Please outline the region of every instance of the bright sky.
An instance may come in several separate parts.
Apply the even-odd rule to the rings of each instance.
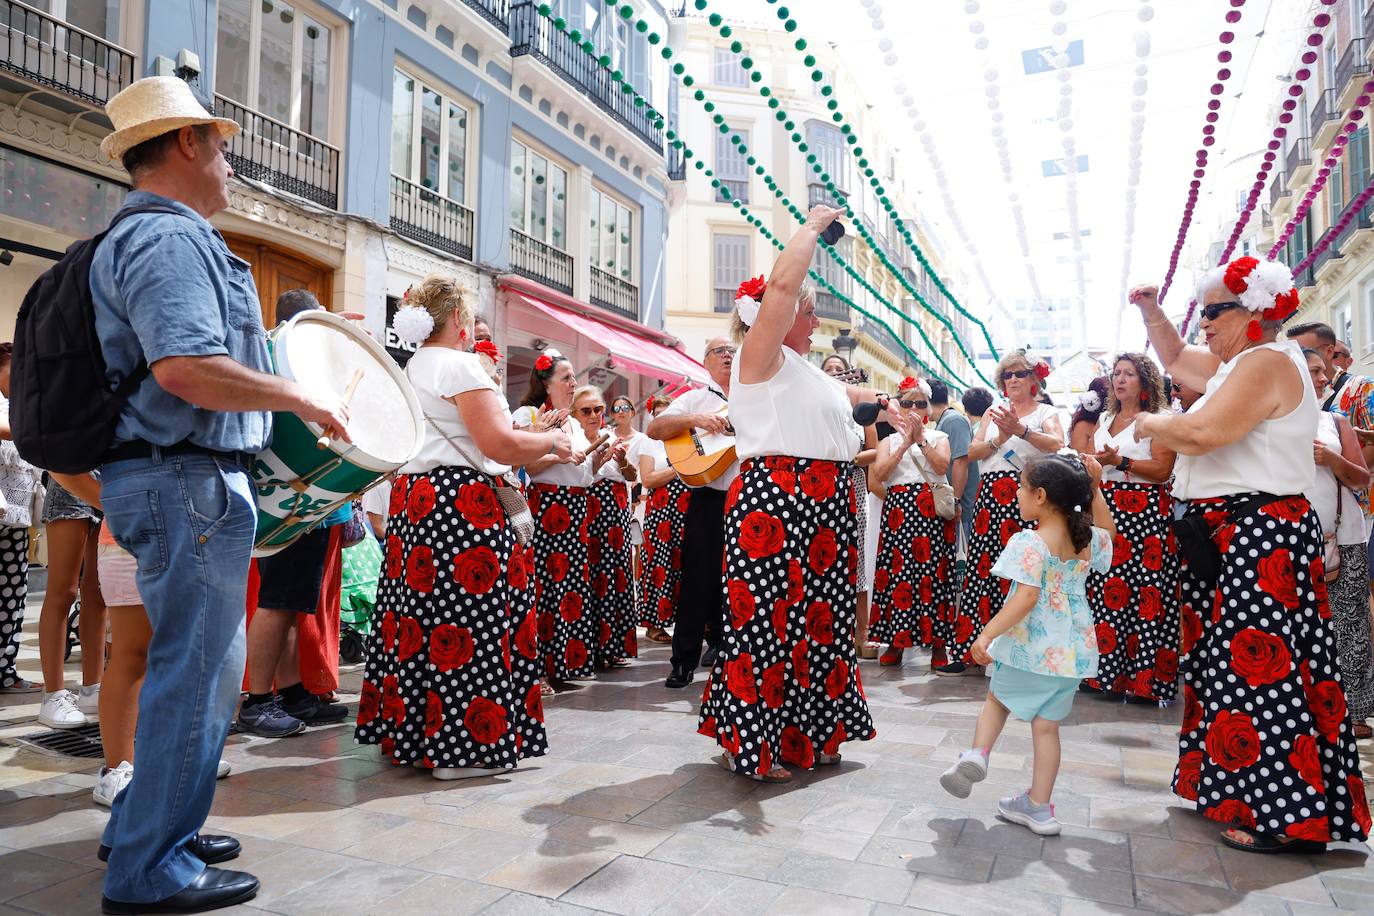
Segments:
[[[1044,297],[1078,299],[1073,242],[1052,238],[1071,229],[1065,177],[1042,178],[1042,160],[1064,157],[1063,139],[1071,136],[1076,154],[1088,157],[1088,170],[1078,175],[1077,212],[1082,239],[1086,334],[1089,345],[1115,347],[1121,299],[1133,101],[1145,101],[1137,202],[1126,284],[1163,279],[1180,222],[1218,63],[1220,31],[1233,29],[1231,72],[1199,206],[1166,309],[1182,313],[1209,242],[1228,235],[1234,222],[1236,182],[1251,183],[1257,163],[1226,172],[1225,163],[1264,147],[1286,84],[1276,78],[1289,71],[1312,14],[1307,0],[1248,0],[1235,27],[1223,22],[1231,4],[1225,0],[949,0],[898,3],[894,0],[791,0],[801,37],[831,40],[871,90],[868,101],[882,109],[885,122],[923,126],[942,162],[949,191],[999,299],[1031,298],[1031,282],[1017,237],[1009,194],[1019,195],[1037,285]],[[964,303],[977,314],[991,314],[988,298],[950,224],[917,129],[899,130],[901,162],[915,173],[923,204],[947,250],[964,258]],[[1081,39],[1084,65],[1070,67],[1067,85],[1054,70],[1027,76],[1021,51]],[[1005,183],[988,104],[988,87],[995,86],[1013,181]],[[1133,308],[1126,309],[1120,344],[1137,349],[1145,335]],[[773,10],[761,0],[731,10],[743,19],[764,19]],[[892,87],[904,80],[920,120],[912,119]],[[889,38],[898,64],[887,67],[879,42]],[[1059,115],[1065,97],[1072,103],[1067,131]],[[870,9],[879,9],[884,30],[874,31]],[[1066,24],[1062,39],[1051,31],[1057,20]],[[988,40],[984,50],[974,46],[980,35]],[[840,98],[842,112],[853,102]]]

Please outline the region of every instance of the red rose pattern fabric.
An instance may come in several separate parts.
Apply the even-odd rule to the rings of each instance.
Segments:
[[[675,477],[667,485],[651,492],[643,523],[644,539],[641,548],[641,567],[638,585],[638,623],[642,626],[668,627],[673,625],[681,584],[681,554],[686,510],[690,496],[690,489]]]
[[[1113,567],[1107,574],[1089,573],[1087,593],[1100,636],[1105,627],[1115,638],[1108,644],[1099,639],[1100,659],[1098,677],[1090,683],[1112,693],[1162,701],[1172,700],[1177,691],[1176,663],[1180,637],[1177,548],[1172,535],[1172,505],[1167,486],[1135,482],[1105,481],[1101,489],[1118,531],[1113,547]]]
[[[1173,790],[1211,820],[1245,826],[1267,835],[1338,841],[1365,839],[1369,826],[1359,762],[1347,715],[1332,632],[1312,568],[1322,552],[1319,522],[1304,499],[1287,500],[1272,511],[1254,510],[1245,517],[1231,517],[1222,499],[1193,500],[1187,512],[1205,517],[1223,557],[1218,586],[1205,588],[1184,569],[1182,577],[1185,618],[1198,615],[1206,624],[1184,626],[1184,655],[1179,665],[1183,675],[1185,707]]]
[[[967,569],[957,610],[953,619],[953,639],[947,653],[950,661],[971,663],[970,648],[981,632],[984,624],[1001,610],[1010,582],[991,575],[991,569],[1011,537],[1028,526],[1020,516],[1016,498],[1020,475],[1014,471],[999,471],[982,474],[975,503],[975,523],[967,548]]]
[[[527,493],[532,515],[536,523],[531,545],[534,553],[534,583],[540,646],[544,674],[552,679],[564,680],[588,677],[594,673],[595,653],[601,635],[592,583],[587,517],[590,491],[586,488],[532,483]],[[580,613],[570,613],[576,607]]]
[[[833,755],[844,740],[868,740],[876,735],[858,677],[854,641],[857,568],[846,560],[855,544],[857,517],[851,502],[853,478],[846,467],[831,462],[771,457],[743,463],[736,497],[727,510],[725,583],[742,583],[752,599],[754,613],[745,620],[726,615],[720,657],[708,678],[701,706],[698,731],[734,755],[738,771],[755,774],[778,764],[809,770],[822,750]],[[794,488],[783,487],[778,480],[798,480]],[[738,594],[735,604],[747,605]]]
[[[398,477],[390,509],[388,547],[408,559],[383,569],[375,607],[381,623],[370,636],[355,735],[359,743],[379,745],[395,765],[514,768],[520,759],[544,755],[547,744],[541,709],[525,703],[532,689],[538,695],[539,667],[532,588],[525,573],[528,551],[516,544],[502,514],[492,518],[495,495],[491,480],[466,467],[440,467],[427,474]],[[416,585],[408,558],[417,555],[427,558],[423,568],[433,571]]]
[[[929,491],[929,484],[888,487],[884,503],[889,519],[900,515],[901,523],[895,528],[884,526],[879,535],[877,569],[871,601],[869,638],[901,649],[918,645],[934,649],[936,664],[941,663],[945,646],[953,641],[956,600],[953,578],[955,543],[954,521],[941,519],[933,510],[927,514],[918,508],[919,494]]]
[[[599,545],[599,550],[594,551],[597,561],[591,570],[593,599],[599,631],[596,647],[596,661],[603,663],[619,658],[638,657],[636,625],[637,621],[634,589],[630,577],[633,566],[633,551],[628,534],[633,515],[629,506],[629,489],[627,483],[603,478],[591,490],[592,497],[600,501],[601,511],[588,524],[588,541]]]

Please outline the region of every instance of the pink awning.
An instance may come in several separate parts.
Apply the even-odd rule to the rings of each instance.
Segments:
[[[676,382],[686,379],[696,386],[710,383],[709,374],[702,364],[679,350],[668,347],[649,339],[623,330],[589,316],[542,301],[507,288],[508,294],[519,298],[523,303],[544,313],[606,351],[620,365],[665,382]]]

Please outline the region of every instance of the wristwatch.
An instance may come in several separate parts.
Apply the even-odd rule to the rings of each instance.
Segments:
[[[1121,457],[1119,460],[1118,469],[1123,473],[1129,473],[1132,462],[1129,457]]]

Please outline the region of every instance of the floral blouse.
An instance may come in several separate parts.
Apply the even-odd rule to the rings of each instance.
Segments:
[[[1093,616],[1086,595],[1086,582],[1089,571],[1105,573],[1112,567],[1112,538],[1105,530],[1093,527],[1088,561],[1059,559],[1033,529],[1019,532],[1009,541],[991,572],[1012,582],[1010,596],[1022,584],[1040,589],[1037,603],[1024,619],[991,643],[989,653],[996,661],[1014,668],[1041,674],[1079,679],[1097,676],[1099,656]]]

